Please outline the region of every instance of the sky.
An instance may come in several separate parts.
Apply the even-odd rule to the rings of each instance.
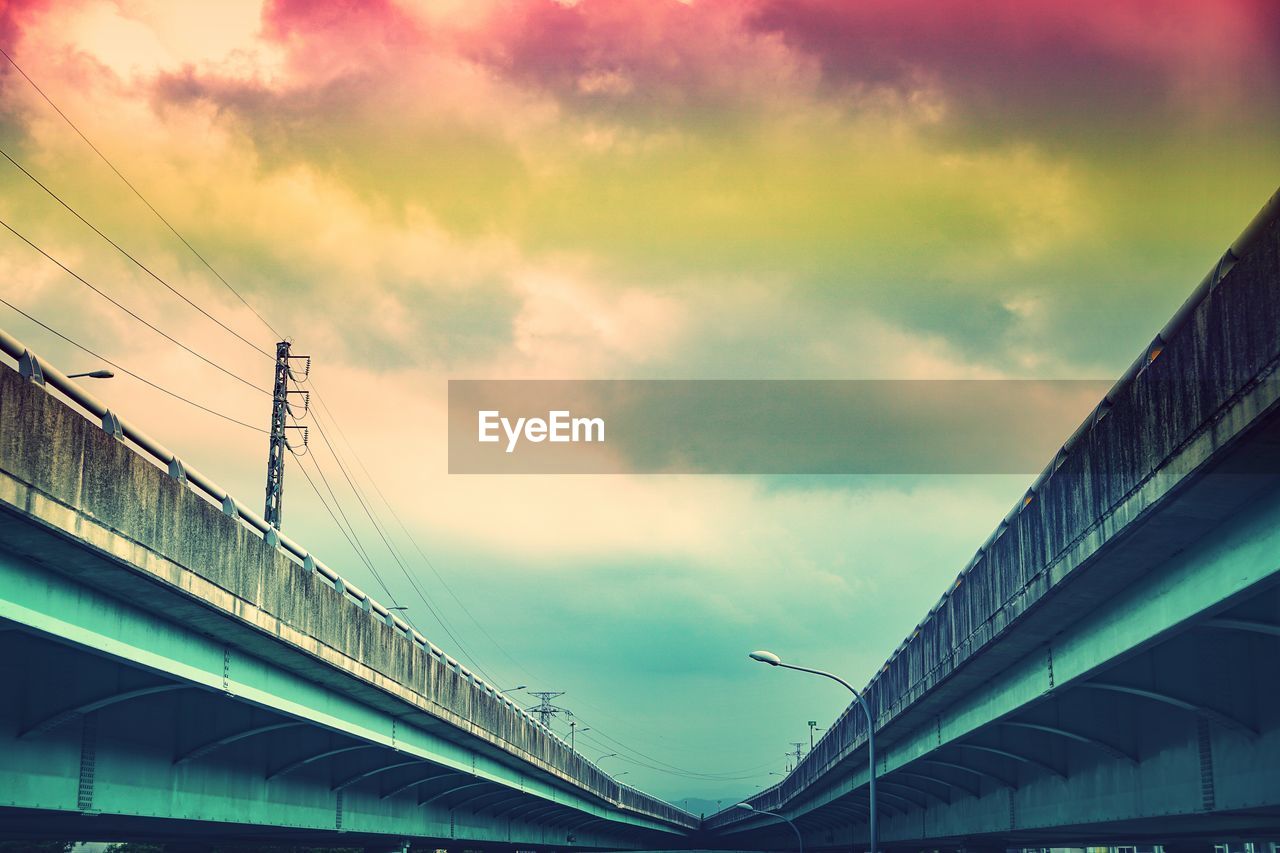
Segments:
[[[154,274],[138,268],[10,163],[0,159],[0,220],[168,336],[148,328],[7,231],[0,231],[0,298],[100,355],[241,425],[193,407],[121,373],[92,390],[253,507],[261,503],[269,412],[270,354],[281,335],[312,358],[309,456],[287,460],[283,529],[381,600],[398,600],[422,633],[502,686],[551,691],[577,716],[579,748],[625,782],[668,799],[731,800],[779,781],[790,746],[837,716],[847,699],[826,682],[751,664],[745,653],[762,647],[864,684],[946,588],[1032,479],[1030,475],[805,476],[467,476],[447,473],[448,379],[1110,379],[1119,377],[1280,183],[1280,6],[1263,0],[1133,2],[1014,0],[451,0],[403,2],[0,0],[0,44],[50,99],[0,61],[0,149]],[[0,325],[67,372],[103,364],[1,304]],[[320,501],[326,479],[373,571]],[[138,197],[55,110],[53,103],[139,192]],[[1053,426],[1065,440],[1088,407]],[[347,482],[358,484],[379,532]],[[913,440],[948,442],[945,428]]]

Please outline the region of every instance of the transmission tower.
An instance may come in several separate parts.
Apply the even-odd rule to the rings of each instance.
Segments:
[[[801,762],[803,742],[790,742],[794,749],[793,751],[786,753],[787,756],[794,759],[794,763],[788,770],[795,769]]]
[[[531,692],[531,695],[540,698],[540,704],[529,709],[533,713],[538,715],[543,726],[549,729],[552,721],[556,715],[568,710],[550,703],[552,699],[565,695],[565,691]]]

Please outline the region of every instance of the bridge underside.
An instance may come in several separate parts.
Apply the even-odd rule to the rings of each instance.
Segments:
[[[1280,839],[1280,620],[1280,597],[1273,586],[1096,675],[900,765],[895,763],[878,780],[882,845],[889,847],[1043,847],[1156,843],[1274,841]],[[847,848],[866,840],[867,790],[862,786],[810,810],[789,812],[804,835],[806,849]],[[760,816],[720,839],[729,848],[785,849],[795,846],[790,827]]]
[[[28,518],[0,509],[0,796],[0,838],[239,841],[394,848],[407,839],[440,847],[476,849],[653,849],[681,845],[684,834],[553,783],[530,768],[503,764],[467,744],[465,738],[405,707],[399,714],[371,706],[225,642],[208,614],[150,597],[171,595],[153,583],[123,576],[100,556],[76,551]],[[99,565],[121,584],[112,594],[87,581]],[[68,554],[78,562],[69,575]]]
[[[461,840],[493,850],[511,847],[635,847],[643,836],[565,806],[540,800],[500,784],[267,710],[198,685],[146,671],[88,649],[50,639],[9,621],[0,621],[0,679],[10,688],[0,693],[0,836],[91,839],[209,839],[356,844],[402,837],[448,846]]]
[[[461,841],[486,848],[636,847],[654,833],[637,832],[472,775],[268,710],[193,683],[150,672],[88,649],[57,641],[8,621],[0,621],[0,680],[9,687],[0,694],[0,837],[157,840],[187,839],[356,845],[408,838],[446,848]]]
[[[1277,432],[1274,424],[1132,533],[1074,589],[1086,610],[1076,623],[1040,630],[1030,614],[1017,651],[1004,651],[952,691],[942,690],[880,732],[877,742],[881,846],[893,848],[1060,846],[1277,840],[1280,836],[1280,495],[1274,472]],[[779,808],[803,832],[806,849],[847,848],[866,841],[868,808],[866,753],[862,748],[819,784]],[[708,828],[719,845],[735,849],[786,849],[796,844],[791,829],[771,816],[727,813],[711,816]],[[1141,572],[1143,564],[1155,559],[1160,571]]]

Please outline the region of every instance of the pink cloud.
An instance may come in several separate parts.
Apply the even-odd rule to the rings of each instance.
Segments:
[[[749,2],[680,2],[676,0],[587,0],[570,6],[548,0],[525,0],[500,7],[479,29],[464,35],[467,53],[514,82],[551,93],[565,102],[583,109],[622,104],[634,115],[666,113],[671,120],[682,119],[682,107],[705,108],[769,98],[777,88],[786,89],[797,71],[787,50],[774,37],[753,31],[744,24]]]
[[[318,3],[307,0],[268,0],[263,10],[263,37],[286,47],[289,52],[289,67],[292,75],[301,77],[313,84],[321,84],[346,76],[368,74],[393,74],[405,59],[429,48],[429,37],[419,21],[406,10],[387,0],[346,0]]]
[[[871,0],[855,3],[825,0],[762,0],[750,22],[758,30],[779,34],[789,45],[817,57],[829,82],[897,82],[924,76],[972,103],[1012,112],[1018,109],[1079,110],[1072,118],[1085,119],[1109,108],[1132,115],[1206,95],[1244,95],[1251,87],[1273,81],[1280,54],[1280,8],[1266,0],[1176,0],[1156,6],[1096,0],[1069,2],[1029,2],[1025,0],[990,0],[981,4],[959,0]]]
[[[51,0],[0,0],[0,46],[12,54],[20,41],[24,31],[31,19],[46,12],[51,4]]]

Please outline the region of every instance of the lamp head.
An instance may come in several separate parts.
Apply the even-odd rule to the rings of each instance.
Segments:
[[[735,805],[734,808],[740,809],[753,812],[757,810],[750,804],[745,802],[740,802]]]
[[[771,652],[763,650],[758,650],[750,653],[749,657],[754,660],[768,664],[772,666],[777,666],[781,664],[781,658],[777,655]]]

